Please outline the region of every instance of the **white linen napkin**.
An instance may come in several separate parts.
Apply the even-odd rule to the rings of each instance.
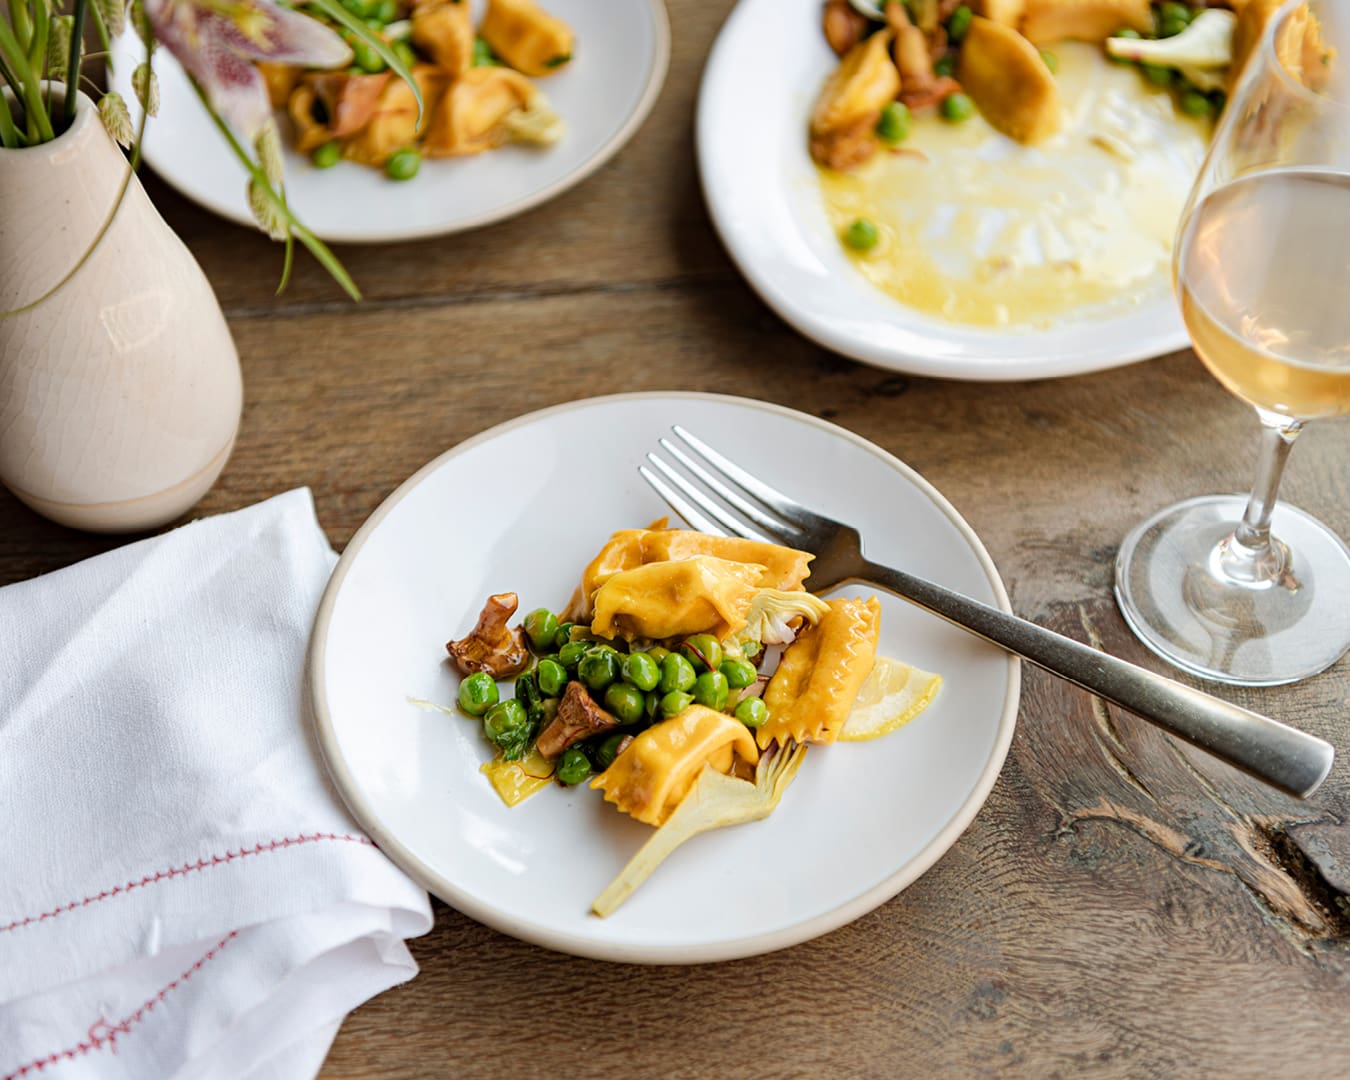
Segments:
[[[430,930],[428,897],[361,834],[331,786],[312,737],[303,672],[310,626],[335,558],[318,524],[308,490],[297,490],[239,512],[208,519],[0,591],[0,1079],[308,1077],[316,1073],[344,1015],[364,1000],[412,977],[418,970],[402,939]]]

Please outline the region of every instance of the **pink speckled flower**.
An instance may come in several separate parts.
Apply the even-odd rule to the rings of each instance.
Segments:
[[[339,35],[316,20],[264,0],[143,0],[143,9],[157,40],[166,47],[202,88],[214,110],[251,141],[272,118],[266,86],[254,63],[261,60],[323,68],[341,67],[351,62],[352,52]]]

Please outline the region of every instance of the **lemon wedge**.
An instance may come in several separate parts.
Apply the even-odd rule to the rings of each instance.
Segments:
[[[927,708],[935,698],[942,684],[942,677],[888,657],[878,656],[870,673],[860,689],[851,711],[838,736],[839,741],[862,741],[874,739],[890,733],[912,720]]]

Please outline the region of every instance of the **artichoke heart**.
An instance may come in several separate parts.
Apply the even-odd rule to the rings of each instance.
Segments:
[[[830,609],[828,603],[809,593],[802,591],[786,591],[770,588],[762,588],[754,595],[746,616],[746,626],[736,638],[742,648],[749,644],[787,644],[794,640],[796,635],[789,623],[796,618],[804,618],[809,624],[816,624]]]

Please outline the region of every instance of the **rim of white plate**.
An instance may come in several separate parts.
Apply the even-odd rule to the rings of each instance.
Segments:
[[[324,242],[346,244],[377,244],[448,236],[493,224],[517,215],[548,201],[585,180],[610,160],[637,132],[649,115],[663,88],[668,71],[671,48],[669,17],[663,0],[645,0],[653,15],[654,55],[648,79],[636,103],[614,135],[593,154],[574,169],[550,184],[512,202],[447,226],[437,225],[387,230],[376,235],[324,229],[320,237]],[[154,141],[148,141],[143,157],[158,177],[184,197],[220,216],[240,224],[255,226],[253,218],[227,202],[207,193],[181,186],[171,171],[161,169]]]
[[[954,324],[952,332],[973,341],[986,338],[992,343],[987,351],[972,346],[965,355],[933,357],[918,351],[876,345],[849,331],[849,323],[830,321],[803,307],[781,286],[768,264],[751,257],[747,237],[750,231],[729,215],[717,194],[711,165],[719,124],[710,101],[714,82],[721,77],[722,53],[730,51],[740,21],[754,18],[754,2],[739,0],[719,30],[704,67],[696,103],[695,138],[700,187],[713,225],[734,265],[759,296],[781,319],[802,335],[839,354],[881,368],[926,377],[981,381],[1022,381],[1089,374],[1164,356],[1189,348],[1190,342],[1178,315],[1172,326],[1161,326],[1138,336],[1132,345],[1123,344],[1117,335],[1092,347],[1065,353],[1063,344],[1049,359],[1011,358],[999,354],[993,344],[998,337]],[[902,315],[907,309],[860,278],[858,283],[875,292],[879,304],[885,297]],[[723,170],[715,182],[739,175],[735,170]],[[1110,328],[1112,320],[1103,320],[1103,328]]]
[[[944,855],[974,820],[999,776],[1013,737],[1020,700],[1020,660],[1012,654],[1007,655],[1008,683],[995,742],[974,787],[953,817],[915,857],[890,876],[837,907],[782,930],[704,945],[639,948],[556,931],[535,923],[509,918],[451,882],[414,855],[385,825],[363,795],[342,754],[327,699],[325,662],[328,632],[336,602],[347,575],[365,543],[393,509],[427,477],[455,457],[508,432],[558,414],[603,404],[645,400],[698,400],[751,408],[802,422],[849,441],[891,467],[924,494],[950,520],[971,547],[994,592],[998,608],[1012,614],[1010,600],[994,562],[975,531],[936,488],[902,460],[847,429],[787,407],[729,395],[694,392],[657,391],[606,395],[569,402],[528,413],[483,431],[435,457],[398,486],[362,524],[344,550],[325,589],[315,619],[306,663],[314,725],[323,759],[347,807],[381,850],[425,889],[472,919],[520,940],[560,952],[606,961],[648,964],[693,964],[732,960],[771,952],[813,939],[856,920],[912,884]]]

